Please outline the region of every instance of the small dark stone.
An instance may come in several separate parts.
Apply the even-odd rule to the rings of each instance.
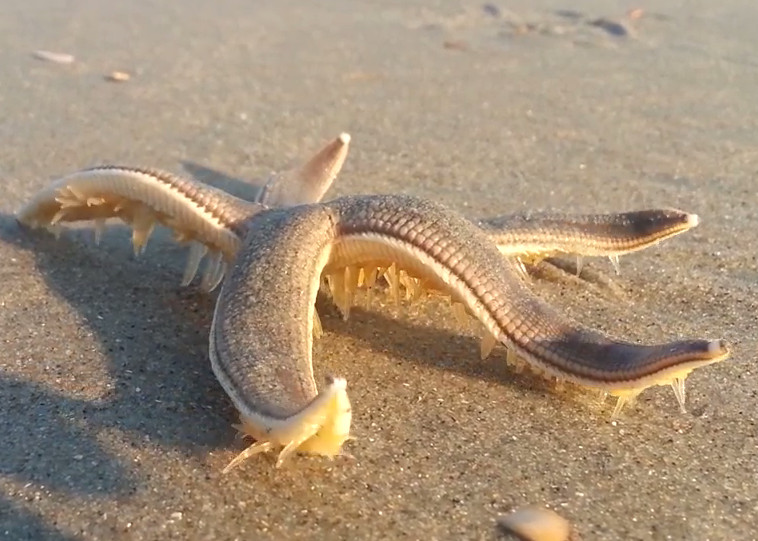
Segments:
[[[599,18],[591,21],[587,24],[600,28],[605,31],[609,34],[618,37],[626,37],[629,33],[625,26],[623,24],[607,19],[603,18]]]
[[[497,6],[493,4],[487,3],[482,6],[483,12],[488,15],[495,18],[500,18],[502,14],[501,10]]]

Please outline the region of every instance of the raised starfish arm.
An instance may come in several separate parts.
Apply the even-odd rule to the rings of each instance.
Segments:
[[[273,175],[258,194],[256,201],[270,207],[285,207],[318,202],[322,199],[341,170],[349,151],[350,135],[343,133],[328,144],[306,162],[298,167]]]
[[[109,218],[118,218],[133,228],[132,241],[136,255],[142,253],[155,226],[159,224],[172,229],[177,242],[190,244],[190,254],[182,283],[189,283],[195,275],[203,258],[209,254],[203,277],[203,286],[209,289],[215,288],[223,276],[225,268],[236,256],[240,243],[240,234],[248,217],[266,207],[245,201],[209,186],[162,171],[119,166],[103,166],[75,172],[57,180],[34,196],[17,214],[17,220],[31,227],[45,227],[57,233],[61,225],[68,222],[94,221],[96,243]]]

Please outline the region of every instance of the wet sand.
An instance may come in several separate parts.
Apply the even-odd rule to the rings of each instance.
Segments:
[[[0,175],[4,188],[0,204],[0,338],[0,537],[13,540],[178,539],[500,539],[496,517],[522,505],[548,505],[570,520],[584,540],[749,540],[758,537],[757,386],[755,320],[758,298],[756,199],[758,88],[756,13],[749,0],[713,2],[492,2],[431,0],[396,2],[198,2],[34,0],[0,5]],[[435,198],[475,218],[532,208],[595,212],[670,205],[700,214],[701,226],[654,249],[622,258],[619,278],[605,259],[588,262],[588,273],[611,279],[613,287],[563,276],[534,280],[535,290],[573,317],[615,335],[647,343],[686,337],[725,338],[733,345],[733,357],[688,377],[688,414],[680,414],[670,388],[651,388],[615,424],[609,421],[613,401],[598,407],[594,395],[556,387],[506,368],[504,348],[480,362],[476,327],[459,326],[447,306],[431,301],[399,312],[384,295],[343,322],[328,303],[320,303],[326,335],[316,346],[316,372],[346,376],[354,412],[353,462],[298,458],[275,471],[272,456],[262,456],[225,476],[220,471],[242,447],[231,425],[237,418],[207,361],[207,338],[214,297],[179,285],[185,253],[162,234],[151,239],[145,258],[134,258],[125,227],[115,227],[97,248],[86,231],[55,238],[17,227],[12,215],[28,197],[58,175],[90,165],[112,163],[161,167],[248,195],[270,171],[290,166],[342,131],[352,134],[351,155],[330,195],[400,192]],[[75,63],[63,66],[33,58],[37,48],[74,54]],[[115,69],[132,75],[125,83],[104,80]],[[641,18],[624,16],[632,8],[644,8]]]

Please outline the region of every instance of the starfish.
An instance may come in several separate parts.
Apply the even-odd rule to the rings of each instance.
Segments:
[[[220,285],[209,338],[209,355],[215,376],[240,413],[239,432],[256,440],[227,466],[226,472],[253,455],[280,447],[277,467],[295,452],[333,457],[344,455],[343,444],[350,438],[351,408],[345,379],[330,376],[319,392],[312,372],[312,344],[322,330],[314,302],[320,289],[327,289],[346,320],[359,290],[369,296],[383,277],[398,304],[403,290],[411,303],[430,293],[448,297],[458,318],[476,318],[484,329],[480,357],[485,358],[497,343],[507,347],[507,363],[559,381],[567,381],[618,397],[613,416],[650,385],[671,385],[681,409],[685,407],[685,379],[692,370],[726,359],[731,351],[724,340],[692,339],[644,346],[608,336],[571,320],[546,304],[525,284],[521,264],[556,254],[617,258],[686,231],[699,224],[697,215],[674,209],[649,209],[616,214],[576,215],[557,213],[526,213],[483,219],[470,219],[445,206],[423,198],[400,195],[357,195],[324,201],[324,197],[346,159],[351,137],[343,132],[300,166],[271,177],[254,201],[241,199],[202,183],[154,169],[119,166],[102,166],[78,171],[58,179],[35,195],[16,215],[21,224],[58,230],[64,223],[92,220],[98,238],[108,219],[117,218],[131,226],[135,254],[141,254],[156,224],[172,229],[176,241],[191,245],[182,284],[190,284],[203,259],[207,259],[201,285],[209,291]]]

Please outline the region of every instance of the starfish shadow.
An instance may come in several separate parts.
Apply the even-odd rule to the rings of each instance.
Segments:
[[[0,497],[0,530],[6,538],[16,540],[25,539],[51,541],[73,541],[78,538],[60,531],[46,524],[36,515],[17,505],[12,501],[8,499]]]
[[[217,384],[207,360],[207,340],[214,299],[195,288],[178,288],[178,252],[167,245],[139,260],[134,259],[125,227],[110,228],[104,236],[100,247],[77,241],[77,231],[66,232],[58,239],[45,232],[31,231],[17,224],[14,216],[2,215],[0,219],[0,240],[34,255],[36,268],[54,294],[75,309],[83,326],[95,336],[108,362],[109,391],[94,401],[66,397],[63,392],[0,373],[0,403],[5,414],[0,418],[6,435],[0,446],[0,472],[22,483],[42,483],[47,489],[81,495],[104,494],[121,495],[132,493],[141,481],[138,473],[97,443],[103,431],[116,431],[135,445],[155,446],[201,459],[211,450],[229,445],[234,412],[222,389]],[[65,367],[62,378],[76,378],[76,365]],[[162,268],[171,265],[171,272],[164,278],[160,277]],[[142,278],[149,269],[154,277]]]

